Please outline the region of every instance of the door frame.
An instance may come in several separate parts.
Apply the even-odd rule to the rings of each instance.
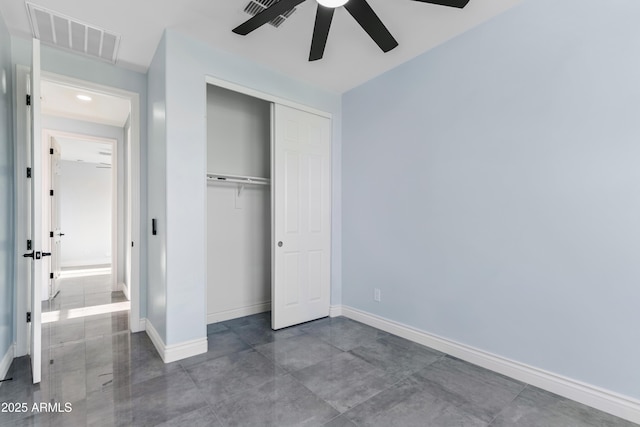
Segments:
[[[212,76],[206,75],[204,91],[209,84],[266,101],[272,103],[271,124],[270,165],[273,166],[272,155],[273,157],[273,141],[274,137],[273,118],[273,104],[279,104],[329,119],[331,132],[331,146],[330,151],[331,163],[333,160],[333,132],[334,122],[332,113],[324,111],[261,91]],[[331,293],[332,289],[331,282],[333,263],[333,259],[330,259],[330,267],[329,304],[331,304]],[[275,236],[272,235],[270,244],[272,255],[272,270],[273,268],[273,258],[275,243]],[[274,182],[272,178],[270,186],[271,198],[271,208],[273,211],[273,200]],[[332,225],[330,225],[330,241],[329,245],[331,254],[333,236]],[[204,299],[208,302],[208,286],[205,286],[205,292]],[[204,229],[204,234],[207,235],[207,225],[205,220]],[[205,202],[207,199],[207,186],[205,186]],[[205,283],[209,283],[206,277],[207,273],[205,268]],[[274,300],[272,294],[271,303],[273,309]],[[205,136],[206,134],[206,119],[205,121]],[[332,195],[329,200],[333,203]],[[329,187],[333,189],[333,183]],[[272,231],[274,218],[272,220]],[[205,251],[208,250],[205,244]],[[206,317],[204,322],[208,322]]]
[[[205,83],[223,88],[246,95],[266,101],[287,106],[293,108],[318,115],[332,120],[332,124],[333,126],[332,114],[328,112],[316,109],[312,107],[302,104],[261,91],[244,86],[211,76],[205,76]]]
[[[119,230],[118,227],[118,211],[121,207],[118,201],[119,195],[117,183],[121,167],[127,165],[121,165],[118,161],[119,152],[117,140],[109,137],[104,137],[66,131],[59,131],[43,127],[42,130],[42,146],[45,153],[49,151],[51,139],[58,137],[68,138],[110,144],[112,149],[111,186],[112,190],[111,211],[111,258],[112,290],[115,291],[119,290],[118,277],[118,270],[120,267],[118,261],[118,256],[122,251],[126,243],[124,237],[121,243],[118,239]],[[45,188],[50,188],[51,184],[50,175],[50,162],[43,162],[43,169],[45,173],[43,176],[43,184]],[[51,205],[50,200],[46,199],[43,209],[50,213]],[[123,212],[123,226],[126,219],[126,212]],[[126,187],[122,195],[126,196]]]
[[[131,156],[126,160],[132,164],[129,180],[125,184],[131,191],[132,204],[127,208],[131,210],[131,235],[135,243],[131,251],[131,256],[132,282],[129,286],[131,304],[130,317],[130,328],[133,333],[145,330],[144,320],[140,317],[141,298],[140,291],[141,268],[140,261],[140,249],[142,236],[140,227],[141,165],[140,151],[141,145],[140,137],[141,125],[140,94],[122,89],[48,72],[42,71],[40,76],[45,80],[126,99],[130,102]],[[26,158],[27,128],[25,117],[27,113],[27,107],[24,101],[26,96],[26,82],[30,72],[30,66],[18,64],[15,69],[16,73],[14,93],[15,107],[15,157],[14,184],[16,198],[14,208],[16,220],[14,246],[17,254],[24,252],[27,232],[25,221],[25,198],[27,182],[24,176],[28,162]],[[15,256],[14,324],[16,341],[16,357],[26,355],[28,351],[28,329],[25,321],[28,304],[27,298],[28,292],[24,285],[27,279],[26,273],[21,266],[22,257]],[[124,246],[118,250],[125,250]],[[120,168],[127,165],[119,165]]]

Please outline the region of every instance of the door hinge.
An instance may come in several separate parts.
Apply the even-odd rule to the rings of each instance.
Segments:
[[[49,192],[50,196],[54,196],[54,190],[50,190],[50,194]]]
[[[27,240],[27,250],[32,250],[32,240]]]
[[[134,241],[131,242],[131,247],[134,247]]]
[[[27,167],[26,170],[27,168],[26,172],[26,176],[27,178],[31,178],[32,176],[32,171],[31,167]]]
[[[51,147],[49,151],[52,156],[54,153],[54,149],[52,148]]]
[[[27,312],[26,315],[26,322],[29,323],[31,322],[32,313],[31,312]]]
[[[53,238],[54,236],[54,232],[52,231],[51,230],[49,234],[50,238]]]
[[[29,106],[31,105],[31,95],[27,94],[26,97],[26,105]]]
[[[54,279],[54,274],[52,271],[50,274],[50,279]]]

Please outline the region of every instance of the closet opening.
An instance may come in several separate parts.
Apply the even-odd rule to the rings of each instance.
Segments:
[[[207,77],[207,325],[218,322],[270,311],[271,329],[276,330],[328,316],[330,311],[331,271],[331,115],[281,98]]]
[[[271,310],[272,289],[271,218],[271,102],[207,83],[207,324],[215,323]]]

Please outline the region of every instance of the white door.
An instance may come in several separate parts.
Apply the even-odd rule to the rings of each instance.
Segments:
[[[272,216],[273,220],[272,241],[273,245],[272,292],[272,328],[277,329],[328,316],[330,305],[331,157],[331,119],[281,105],[275,103],[273,110],[272,169]]]
[[[125,252],[125,275],[126,295],[127,299],[131,300],[132,274],[132,265],[131,265],[133,253],[133,242],[132,225],[133,217],[132,206],[133,202],[132,193],[133,189],[132,176],[132,166],[131,127],[130,123],[126,128],[126,144],[125,148],[126,158],[126,167],[125,171],[126,175],[125,179],[126,203],[126,208],[125,212],[126,216],[125,227]]]
[[[50,197],[50,242],[51,256],[50,271],[53,275],[50,279],[49,294],[49,298],[54,298],[59,291],[59,278],[61,270],[60,266],[61,252],[61,239],[63,235],[61,228],[60,188],[60,161],[61,155],[60,146],[53,136],[51,137],[50,146],[50,182],[53,193]]]
[[[29,309],[31,320],[29,326],[30,343],[29,350],[31,361],[33,383],[39,383],[41,379],[41,307],[42,301],[41,296],[44,270],[42,261],[44,242],[42,208],[43,197],[42,164],[42,146],[40,122],[40,45],[39,40],[33,39],[33,48],[32,63],[28,91],[30,98],[30,107],[28,107],[29,133],[29,140],[28,147],[30,152],[27,157],[31,167],[30,189],[29,229],[32,250],[24,256],[30,256],[31,270],[27,286],[29,291]]]

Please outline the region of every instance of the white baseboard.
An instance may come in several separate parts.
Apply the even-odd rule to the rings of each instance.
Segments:
[[[134,326],[136,326],[132,324],[131,327],[131,332],[136,333],[134,332],[139,332],[146,331],[147,318],[140,318],[136,329]]]
[[[0,379],[5,379],[13,360],[15,356],[15,350],[16,346],[13,342],[9,347],[7,351],[0,361]],[[0,383],[1,387],[3,383]]]
[[[207,324],[215,323],[228,320],[269,311],[271,310],[271,301],[266,302],[224,311],[220,312],[212,313],[207,314]]]
[[[343,314],[341,305],[336,305],[334,306],[330,306],[329,317],[335,317],[342,316]]]
[[[145,323],[147,334],[151,340],[162,359],[165,363],[169,363],[184,359],[204,353],[208,352],[208,345],[207,338],[197,339],[183,342],[178,344],[166,345],[151,322],[147,319]]]
[[[509,359],[463,344],[419,330],[403,324],[347,306],[332,307],[332,311],[339,312],[346,317],[448,354],[471,363],[581,403],[635,423],[640,423],[640,401],[633,398],[572,379]]]

